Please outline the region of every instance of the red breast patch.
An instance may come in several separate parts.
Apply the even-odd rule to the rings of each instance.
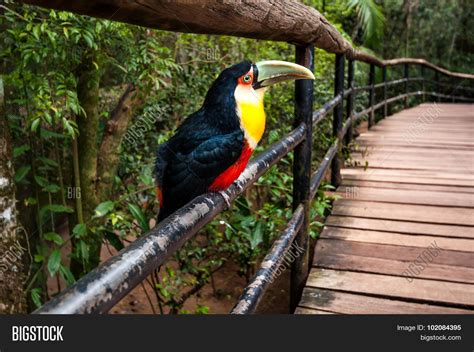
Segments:
[[[253,148],[252,150],[247,143],[246,143],[238,160],[234,164],[229,167],[215,179],[208,190],[219,191],[223,190],[227,188],[238,178],[245,168],[253,152]]]

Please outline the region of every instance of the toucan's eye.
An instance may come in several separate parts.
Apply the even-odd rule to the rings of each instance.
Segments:
[[[243,78],[243,81],[246,83],[250,83],[252,78],[248,73],[247,76],[246,74]]]

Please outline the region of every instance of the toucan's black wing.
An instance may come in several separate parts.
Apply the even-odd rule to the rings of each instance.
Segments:
[[[159,148],[155,171],[158,186],[161,190],[163,202],[159,216],[160,220],[167,216],[197,196],[206,192],[216,177],[237,161],[242,151],[244,143],[244,137],[241,129],[225,134],[218,134],[213,128],[185,129],[181,130],[167,142]]]

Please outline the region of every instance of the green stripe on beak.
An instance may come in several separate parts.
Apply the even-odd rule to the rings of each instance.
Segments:
[[[258,77],[257,82],[254,83],[253,88],[257,89],[269,86],[280,82],[301,79],[309,79],[314,80],[315,78],[312,72],[308,68],[294,63],[276,60],[265,61],[257,62],[255,65],[258,71]]]

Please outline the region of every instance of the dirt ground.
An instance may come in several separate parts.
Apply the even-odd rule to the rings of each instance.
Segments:
[[[196,294],[188,299],[182,308],[192,313],[198,305],[209,307],[209,314],[226,314],[230,312],[236,303],[246,285],[246,278],[238,274],[239,266],[230,260],[224,264],[222,268],[213,274],[214,289],[211,281],[207,284]],[[146,279],[142,284],[137,286],[118,303],[109,313],[114,314],[160,314],[155,294]],[[259,305],[258,313],[289,313],[289,274],[287,270],[272,284]],[[62,279],[49,278],[47,286],[49,297],[52,297],[67,287]],[[101,252],[101,263],[118,252],[110,245],[103,245]],[[69,243],[62,248],[62,258],[66,266],[69,261],[68,255],[71,249]],[[67,221],[58,228],[58,232],[67,240]],[[152,282],[149,276],[148,281]]]
[[[183,308],[190,312],[194,312],[198,305],[209,307],[209,314],[228,314],[236,303],[246,285],[246,281],[244,277],[238,275],[239,266],[229,260],[220,270],[213,274],[214,280],[214,290],[211,282],[207,284],[196,294],[188,299]],[[150,285],[145,282],[143,284],[136,287],[115,306],[110,312],[110,314],[159,314],[159,310],[154,293]],[[259,306],[258,313],[288,313],[289,301],[288,296],[289,276],[286,271],[281,277],[276,280],[263,299]]]

